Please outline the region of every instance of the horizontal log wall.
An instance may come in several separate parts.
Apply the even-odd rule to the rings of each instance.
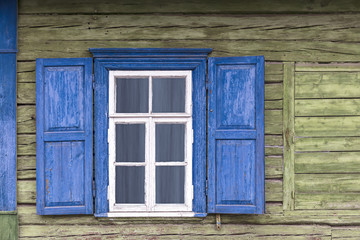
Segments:
[[[221,4],[217,1],[174,1],[171,5],[166,1],[159,1],[155,4],[150,1],[69,1],[30,1],[20,0],[19,4],[17,98],[18,203],[19,229],[19,239],[225,239],[339,239],[343,236],[359,236],[360,217],[358,212],[344,210],[340,216],[328,210],[318,214],[316,206],[324,200],[317,195],[312,198],[312,188],[329,193],[335,192],[348,194],[358,190],[359,178],[340,174],[351,172],[358,173],[360,168],[357,162],[360,143],[358,123],[359,108],[357,96],[359,88],[356,62],[360,62],[360,50],[358,43],[360,36],[360,4],[356,1],[347,0],[339,4],[321,1],[303,1],[296,3],[282,0],[272,1],[271,5],[265,1],[251,2],[231,1],[227,4]],[[93,48],[130,47],[210,47],[214,49],[212,56],[231,56],[264,55],[266,60],[265,79],[265,137],[266,215],[222,215],[222,231],[215,231],[215,216],[211,215],[203,219],[185,218],[152,218],[99,219],[92,216],[36,216],[36,165],[35,58],[90,57],[89,47]],[[297,138],[294,169],[296,194],[304,194],[294,205],[309,211],[283,211],[283,165],[288,159],[283,159],[283,127],[284,65],[293,66],[296,61],[295,81],[302,78],[304,82],[300,87],[296,84],[295,129],[306,137]],[[326,173],[331,182],[335,181],[332,177],[337,175],[337,184],[332,187],[330,183],[318,177],[319,170]],[[325,125],[337,129],[336,137],[316,127]],[[343,84],[335,86],[338,82],[318,81],[319,77],[338,78]],[[342,88],[348,98],[334,92],[332,88]],[[331,203],[326,201],[325,205],[344,201],[336,195]],[[358,209],[353,195],[348,202]],[[323,63],[308,66],[297,62]],[[327,67],[329,62],[342,62]],[[338,120],[343,124],[341,128],[337,127]],[[334,149],[331,153],[326,152],[329,148]],[[329,117],[337,117],[334,121]]]

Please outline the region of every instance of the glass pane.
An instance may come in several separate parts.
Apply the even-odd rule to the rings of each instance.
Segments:
[[[144,191],[145,171],[145,167],[132,167],[124,166],[126,167],[120,166],[122,167],[116,166],[116,189],[115,202],[121,204],[140,204],[145,203],[144,196]]]
[[[185,112],[185,78],[157,78],[153,77],[153,113],[168,112]]]
[[[156,162],[184,162],[184,150],[185,140],[184,142],[185,134],[185,124],[156,124]]]
[[[148,78],[116,78],[116,113],[148,113],[148,85],[149,83]]]
[[[169,166],[163,167],[165,166],[157,166],[156,169],[156,203],[170,204],[179,203],[184,203],[184,185],[185,171],[185,167],[180,166],[180,167],[176,166],[176,167]]]
[[[145,124],[116,124],[116,162],[145,162]]]

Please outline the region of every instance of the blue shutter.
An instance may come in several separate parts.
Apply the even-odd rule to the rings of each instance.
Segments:
[[[37,163],[37,214],[42,215],[93,214],[92,184],[93,180],[92,172],[93,168],[93,144],[92,140],[93,128],[93,115],[92,106],[93,102],[92,77],[92,58],[79,58],[75,59],[36,59],[36,91]]]
[[[208,135],[208,213],[228,213],[259,214],[264,213],[264,92],[264,57],[239,57],[209,58]]]

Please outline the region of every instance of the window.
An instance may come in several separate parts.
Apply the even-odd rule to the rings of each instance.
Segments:
[[[109,78],[109,205],[109,212],[124,212],[127,217],[132,212],[191,212],[193,195],[192,176],[192,145],[193,141],[191,88],[192,84],[192,78],[191,71],[109,71]],[[152,215],[148,213],[144,215]]]
[[[264,57],[241,57],[207,58],[212,49],[89,49],[94,58],[64,59],[37,59],[37,212],[42,215],[93,214],[97,217],[170,216],[205,216],[209,213],[242,213],[251,214],[264,213]],[[95,132],[93,146],[93,119]],[[93,165],[93,150],[95,157]]]

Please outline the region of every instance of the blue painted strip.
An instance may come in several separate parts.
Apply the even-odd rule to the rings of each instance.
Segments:
[[[145,57],[158,58],[162,57],[183,58],[198,57],[202,58],[207,56],[213,50],[210,48],[90,48],[89,50],[93,55],[94,57],[101,58],[115,57],[120,58],[136,58]]]
[[[0,0],[0,85],[0,161],[0,211],[16,211],[16,59],[17,37],[17,1]]]

